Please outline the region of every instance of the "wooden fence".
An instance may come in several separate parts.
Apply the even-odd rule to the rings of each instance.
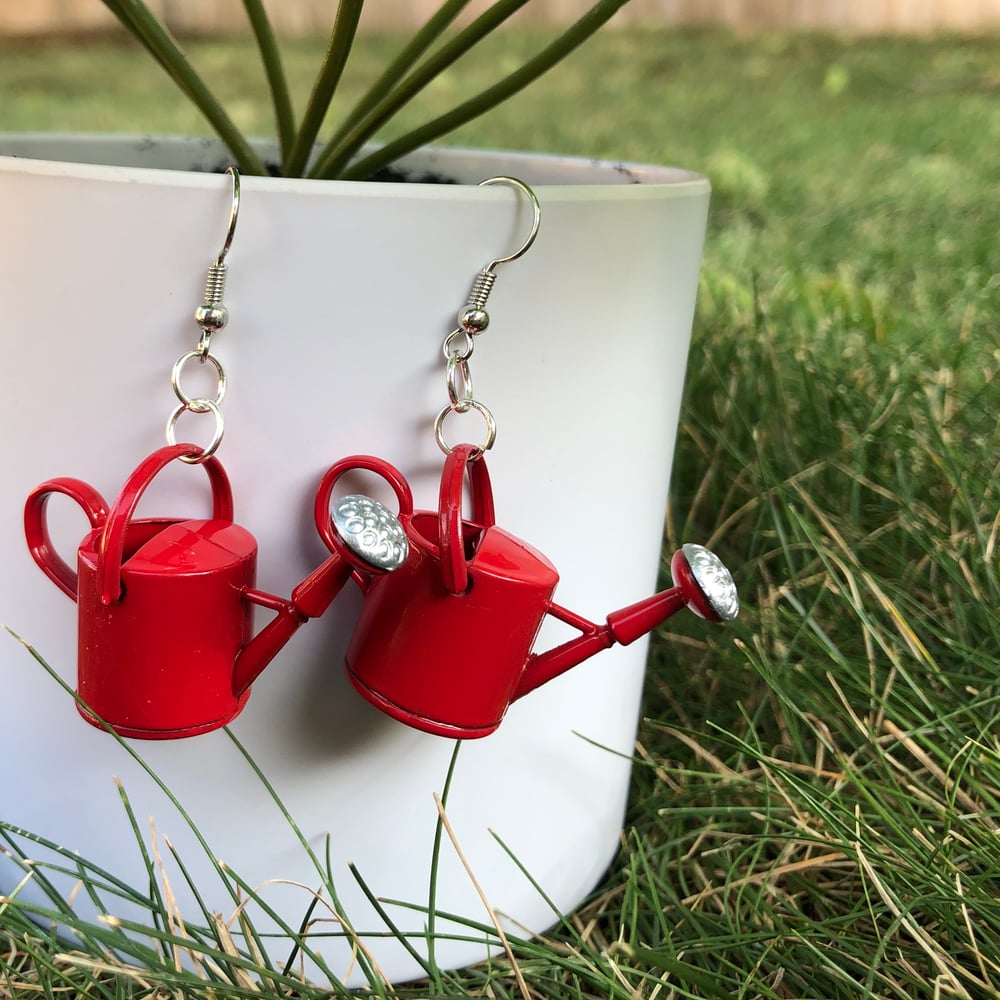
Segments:
[[[807,29],[853,34],[890,33],[920,34],[943,30],[973,33],[1000,31],[1000,0],[634,0],[615,17],[614,24],[725,25],[742,32]],[[0,36],[70,33],[106,29],[114,22],[99,0],[0,0]],[[223,33],[245,29],[241,0],[147,0],[152,7],[176,33]],[[268,7],[277,29],[285,34],[326,33],[329,29],[335,0],[270,0]],[[425,21],[441,0],[371,0],[362,21],[366,29],[408,28]],[[515,17],[522,23],[560,24],[589,7],[587,0],[536,0]],[[484,0],[470,5],[471,14],[481,10],[489,4]]]

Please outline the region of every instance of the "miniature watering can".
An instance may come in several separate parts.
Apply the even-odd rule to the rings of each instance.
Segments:
[[[322,527],[336,481],[349,470],[367,469],[383,476],[395,491],[401,520],[411,551],[402,567],[387,575],[356,574],[366,599],[346,654],[347,673],[355,688],[376,707],[408,725],[439,735],[462,738],[485,737],[498,727],[510,703],[612,644],[630,644],[686,605],[702,618],[717,621],[735,618],[739,605],[733,578],[715,555],[698,545],[685,545],[672,559],[675,587],[609,615],[604,625],[597,625],[552,602],[559,574],[542,553],[497,526],[488,469],[479,449],[463,444],[452,449],[444,464],[438,511],[413,511],[412,492],[399,471],[377,458],[358,456],[341,461],[327,472],[316,495],[316,522],[328,545],[332,545],[331,527]],[[540,654],[531,652],[538,630],[548,614],[579,630],[581,635]],[[461,516],[466,473],[471,481],[472,518]]]
[[[322,533],[333,554],[294,589],[290,601],[255,589],[257,545],[253,534],[233,522],[233,498],[228,477],[216,458],[200,461],[209,478],[214,502],[210,519],[132,518],[140,498],[154,477],[176,458],[198,456],[198,447],[181,443],[154,452],[135,469],[110,509],[95,489],[78,479],[60,478],[43,483],[30,494],[25,507],[25,533],[32,557],[49,578],[79,605],[78,690],[81,715],[95,726],[106,725],[125,738],[168,739],[192,736],[221,727],[238,715],[250,695],[250,686],[303,622],[324,612],[349,578],[361,569],[370,576],[395,569],[407,556],[407,542],[397,518],[379,504],[364,497],[343,497],[333,515],[326,509]],[[83,508],[92,529],[79,546],[76,572],[53,550],[46,519],[47,502],[53,494],[66,494]],[[252,634],[254,604],[278,613],[256,637]]]

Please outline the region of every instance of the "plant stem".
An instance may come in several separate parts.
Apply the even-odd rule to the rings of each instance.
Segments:
[[[273,102],[282,160],[288,155],[295,138],[295,120],[287,80],[275,34],[261,0],[242,0],[260,52]]]
[[[376,101],[366,102],[371,108],[363,116],[353,113],[350,120],[355,122],[353,126],[343,126],[321,153],[309,176],[318,177],[338,176],[364,142],[368,139],[388,120],[445,70],[464,56],[480,41],[531,0],[499,0],[412,72],[392,91],[388,88]],[[435,25],[436,33],[440,34],[446,25]],[[401,64],[402,54],[392,65]],[[457,14],[457,10],[451,14],[450,21]]]
[[[142,0],[102,0],[117,18],[144,46],[202,113],[228,148],[243,173],[260,175],[267,174],[266,167],[194,69],[175,41]]]
[[[299,176],[303,174],[319,130],[325,117],[348,58],[365,0],[340,0],[325,60],[316,81],[303,119],[290,152],[283,162],[283,174],[287,176]]]
[[[342,179],[362,179],[389,163],[492,109],[526,87],[571,53],[590,37],[630,0],[601,0],[557,39],[519,69],[494,85],[447,113],[406,134],[338,173]]]
[[[322,171],[326,160],[333,157],[354,129],[392,90],[418,62],[456,17],[468,4],[470,0],[447,0],[420,29],[352,109],[324,148],[310,173],[316,177]]]

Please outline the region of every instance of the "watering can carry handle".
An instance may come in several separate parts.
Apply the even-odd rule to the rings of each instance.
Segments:
[[[400,471],[384,460],[368,455],[353,455],[336,462],[324,475],[317,490],[314,506],[314,520],[319,534],[331,552],[343,552],[343,547],[331,517],[330,510],[333,492],[340,478],[346,474],[360,470],[373,472],[386,481],[396,496],[400,518],[405,521],[413,514],[413,498],[411,489]]]
[[[111,605],[121,597],[121,569],[127,529],[141,497],[155,476],[174,460],[183,457],[201,455],[201,449],[194,444],[182,443],[161,448],[149,455],[134,471],[124,485],[107,516],[98,545],[98,577],[101,589],[101,600],[104,605]],[[211,457],[199,463],[209,476],[213,499],[212,519],[231,522],[234,514],[231,485],[222,465],[216,458]]]
[[[468,569],[464,547],[462,510],[465,473],[469,473],[473,506],[472,521],[483,527],[491,527],[496,523],[491,481],[481,449],[475,445],[463,444],[455,446],[447,456],[443,469],[439,499],[439,535],[443,583],[448,592],[457,595],[465,593],[468,585]]]
[[[99,530],[104,524],[108,514],[107,502],[95,489],[79,479],[64,477],[45,482],[32,491],[26,502],[24,513],[25,534],[31,556],[47,577],[74,601],[78,599],[78,575],[54,549],[48,527],[46,514],[48,501],[52,494],[57,493],[70,497],[83,509],[93,530]]]

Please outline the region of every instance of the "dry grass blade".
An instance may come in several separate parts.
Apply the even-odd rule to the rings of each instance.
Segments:
[[[240,959],[240,953],[232,936],[228,923],[223,918],[221,914],[215,913],[211,917],[212,925],[222,949],[226,954],[235,959]],[[229,967],[238,984],[241,988],[255,993],[260,991],[257,983],[251,975],[239,964],[234,962]]]
[[[989,983],[975,978],[950,955],[924,928],[920,927],[910,913],[906,911],[882,879],[866,855],[859,842],[854,847],[858,861],[868,880],[875,887],[878,894],[889,910],[898,920],[900,924],[923,951],[938,970],[943,982],[947,983],[953,993],[967,1000],[974,999],[960,980],[965,979],[981,990],[990,988]]]
[[[942,788],[944,798],[949,799],[953,796],[971,814],[975,814],[995,833],[1000,834],[1000,824],[990,816],[984,813],[981,803],[974,798],[943,770],[916,741],[913,736],[904,732],[900,727],[890,720],[884,720],[883,729],[908,752]],[[958,749],[959,756],[973,744],[970,740],[966,745]]]
[[[169,930],[175,937],[182,938],[188,937],[181,912],[160,853],[154,817],[149,817],[151,849],[157,870],[159,871],[166,916]],[[175,971],[181,971],[183,967],[181,957],[181,946],[176,941],[171,945]],[[189,949],[188,953],[198,968],[199,963],[196,952]]]
[[[471,882],[480,898],[501,941],[510,963],[523,1000],[532,1000],[528,987],[509,942],[497,915],[485,894],[461,848],[439,795],[435,793],[434,800],[444,829]]]
[[[834,868],[852,868],[854,863],[844,852],[835,851],[788,863],[777,865],[766,870],[748,874],[719,886],[707,886],[699,892],[680,900],[684,906],[694,906],[708,898],[723,892],[730,892],[749,885],[767,885],[770,890],[775,890],[778,882],[786,875],[815,868],[827,869]]]

